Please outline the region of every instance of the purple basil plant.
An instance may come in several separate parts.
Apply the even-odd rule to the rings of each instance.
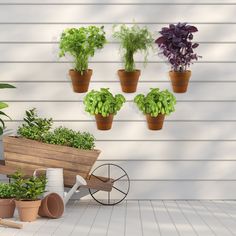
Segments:
[[[194,49],[200,45],[192,42],[193,37],[193,33],[197,32],[199,30],[195,26],[189,25],[186,23],[178,23],[176,24],[170,24],[169,27],[163,27],[161,31],[158,32],[162,35],[154,42],[159,46],[161,52],[168,60],[171,65],[172,70],[180,72],[186,71],[187,69],[194,60],[198,60],[199,56],[195,53],[194,54]]]

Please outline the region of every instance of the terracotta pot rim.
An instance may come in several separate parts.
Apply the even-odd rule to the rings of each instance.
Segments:
[[[135,69],[134,71],[128,72],[124,70],[126,69],[118,69],[119,72],[132,73],[137,72],[141,72],[141,70],[139,69]]]
[[[183,72],[171,70],[170,69],[169,73],[184,74],[187,73],[191,73],[191,70],[181,71]]]
[[[86,71],[92,72],[94,70],[92,69],[88,69],[86,70],[82,71],[84,72],[88,72]],[[78,72],[78,73],[80,72],[74,69],[69,69],[70,73],[71,71],[74,72]]]
[[[155,118],[159,116],[165,116],[165,114],[160,113],[156,116],[152,116],[150,115],[152,114],[148,113],[144,115],[149,116],[151,116],[149,117]]]
[[[27,200],[23,199],[17,200],[15,199],[16,202],[35,202],[39,201],[37,202],[41,201],[41,199],[33,200],[29,200],[25,199]]]
[[[102,114],[98,113],[99,114],[95,114],[95,116],[101,116],[104,118],[106,118],[110,116],[114,116],[114,113],[112,113],[105,117],[103,117]]]

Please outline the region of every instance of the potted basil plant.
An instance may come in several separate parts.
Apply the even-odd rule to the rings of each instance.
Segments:
[[[89,26],[87,27],[73,28],[65,29],[62,34],[60,40],[60,51],[59,56],[64,57],[67,53],[71,55],[74,59],[74,69],[69,70],[69,74],[71,78],[74,92],[81,93],[87,92],[92,74],[93,70],[88,68],[88,62],[89,58],[94,56],[97,49],[102,49],[106,41],[104,27]]]
[[[164,120],[165,119],[165,115],[169,115],[171,113],[175,111],[176,98],[175,97],[172,93],[167,90],[160,91],[160,89],[158,88],[153,88],[146,96],[142,94],[138,94],[135,98],[134,101],[138,107],[146,116],[147,123],[150,130],[158,130],[162,129]]]
[[[100,130],[107,130],[111,129],[114,115],[118,114],[117,113],[121,108],[125,102],[125,99],[123,95],[119,94],[115,95],[114,97],[111,91],[110,93],[108,88],[101,88],[100,91],[91,90],[85,97],[84,99],[85,111],[89,112],[91,115],[95,115],[96,122],[97,124],[97,128]]]
[[[46,183],[47,181],[45,176],[44,175],[36,177],[34,176],[25,179],[22,173],[17,171],[11,176],[12,182],[13,180],[12,184],[15,190],[15,194],[16,198],[15,202],[17,210],[18,210],[20,220],[26,222],[30,222],[36,220],[41,202],[40,198],[43,194],[45,191]]]
[[[160,53],[164,55],[167,59],[171,66],[171,70],[169,71],[169,75],[172,83],[173,91],[177,93],[186,93],[189,81],[191,75],[191,71],[187,69],[193,62],[194,60],[198,60],[199,56],[193,51],[200,45],[197,43],[192,43],[193,38],[193,34],[199,30],[193,25],[189,25],[186,23],[179,23],[177,24],[171,24],[167,27],[163,27],[161,31],[160,30],[161,37],[157,38],[155,42],[158,46],[160,50]]]
[[[0,183],[0,218],[12,218],[14,213],[15,207],[14,196],[15,198],[15,193],[14,189],[12,185],[7,183]]]
[[[116,28],[118,26],[114,26],[114,30],[113,37],[120,41],[120,47],[122,55],[122,59],[124,63],[124,69],[118,70],[118,74],[123,92],[130,93],[136,92],[137,88],[138,81],[141,73],[141,71],[135,67],[134,54],[140,52],[144,54],[144,61],[146,64],[149,49],[152,48],[153,42],[153,38],[151,34],[146,27],[141,28],[137,25],[133,25],[131,28],[125,25],[121,25],[117,31]]]

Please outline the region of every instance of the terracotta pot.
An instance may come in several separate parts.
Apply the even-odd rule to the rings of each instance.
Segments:
[[[0,218],[12,218],[14,214],[15,208],[15,204],[14,199],[0,199]]]
[[[172,83],[173,91],[176,93],[185,93],[187,90],[188,85],[190,77],[191,77],[191,71],[187,70],[189,71],[179,72],[173,71],[169,71],[169,75]]]
[[[35,201],[15,201],[17,210],[19,215],[20,221],[27,222],[35,221],[37,219],[39,208],[41,204],[41,200],[37,200]]]
[[[111,113],[108,117],[104,117],[100,114],[99,114],[95,115],[95,116],[97,127],[100,130],[109,130],[111,129],[114,115],[112,114]]]
[[[64,211],[64,203],[62,198],[56,193],[52,193],[48,195],[42,200],[41,205],[39,209],[39,213],[38,214],[42,217],[54,218],[53,219],[59,218],[63,215]]]
[[[83,74],[72,69],[69,72],[69,74],[71,78],[74,92],[79,93],[84,93],[88,91],[88,89],[90,81],[92,74],[93,71],[91,69],[87,69],[89,70],[83,72]]]
[[[150,114],[146,114],[146,118],[148,126],[149,129],[152,130],[160,130],[162,129],[165,117],[165,115],[160,114],[156,117],[152,117]]]
[[[120,81],[122,89],[123,92],[128,93],[132,93],[136,92],[137,88],[138,81],[140,76],[141,72],[140,70],[136,70],[133,72],[126,72],[125,70],[121,69],[122,70],[118,70],[118,74]]]

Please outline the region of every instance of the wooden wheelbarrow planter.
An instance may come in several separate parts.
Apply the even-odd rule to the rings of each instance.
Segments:
[[[19,137],[9,136],[3,138],[4,155],[5,163],[0,164],[0,174],[11,174],[17,170],[22,170],[23,173],[27,175],[32,175],[35,169],[52,167],[57,168],[63,168],[64,172],[64,183],[66,187],[72,187],[76,181],[76,174],[81,176],[87,181],[87,185],[82,187],[88,188],[91,195],[98,202],[105,205],[113,205],[119,203],[127,196],[129,189],[129,178],[126,172],[119,166],[112,164],[107,164],[99,166],[91,173],[90,172],[100,153],[100,151],[95,149],[93,150],[83,150],[75,148],[51,144],[47,144],[32,140]],[[112,178],[111,166],[121,170],[121,174],[120,177]],[[120,189],[113,185],[119,181],[126,181],[127,185],[124,189]],[[98,191],[106,192],[106,200],[97,199],[96,194]],[[111,191],[116,191],[120,192],[122,196],[118,199],[111,199]],[[97,176],[95,173],[102,169],[106,169],[107,177]]]

